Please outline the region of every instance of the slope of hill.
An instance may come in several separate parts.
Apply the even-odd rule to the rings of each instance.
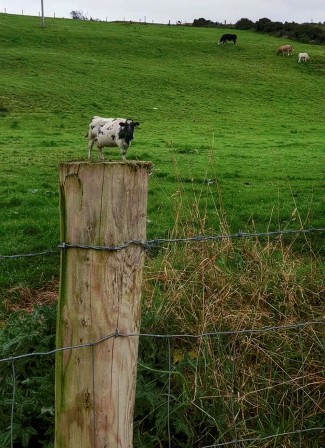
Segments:
[[[148,238],[163,236],[172,230],[177,235],[308,227],[324,226],[324,48],[294,43],[295,57],[275,56],[280,40],[248,31],[238,31],[238,45],[216,46],[221,30],[131,24],[48,20],[43,30],[39,18],[0,15],[1,36],[0,161],[0,254],[31,253],[54,248],[59,242],[58,189],[58,161],[87,158],[86,130],[92,115],[132,116],[142,123],[127,157],[150,160],[154,163],[149,192]],[[148,336],[140,339],[134,438],[134,447],[200,447],[244,444],[255,447],[288,446],[295,448],[324,447],[324,383],[323,372],[324,262],[317,250],[322,247],[321,233],[303,239],[262,239],[226,240],[167,247],[147,258],[142,291],[142,332]],[[0,379],[0,446],[53,447],[54,430],[54,358],[44,354],[54,349],[59,260],[57,256],[7,259],[0,258]],[[303,50],[311,54],[308,64],[297,64],[297,52]],[[105,151],[107,158],[119,159],[118,150]],[[184,336],[168,338],[148,338],[152,334]],[[24,355],[14,362],[13,356]]]
[[[0,14],[2,58],[0,76],[2,87],[0,100],[1,128],[0,145],[2,156],[0,167],[1,188],[2,254],[18,253],[53,248],[59,241],[57,178],[59,161],[70,159],[85,159],[87,155],[85,134],[92,115],[133,117],[142,123],[127,158],[151,160],[155,166],[150,184],[148,237],[164,236],[173,225],[175,209],[182,203],[180,222],[188,220],[194,203],[206,218],[206,228],[216,233],[220,230],[218,218],[221,208],[232,231],[286,227],[322,226],[324,213],[324,88],[325,56],[323,47],[294,43],[295,53],[290,57],[276,55],[276,49],[282,40],[248,31],[238,31],[238,45],[216,46],[222,30],[187,27],[73,21],[60,19],[48,19],[43,30],[39,18]],[[298,51],[308,51],[311,60],[305,64],[297,64]],[[117,151],[106,151],[106,157],[120,158]]]

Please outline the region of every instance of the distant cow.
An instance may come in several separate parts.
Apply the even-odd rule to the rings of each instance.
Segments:
[[[299,64],[301,62],[307,62],[309,59],[309,57],[307,53],[299,53],[298,56],[298,60]]]
[[[223,45],[228,42],[226,41],[232,41],[236,46],[237,35],[235,34],[223,34],[219,40],[218,45]]]
[[[284,46],[280,46],[277,50],[277,54],[282,54],[283,56],[286,52],[288,56],[292,55],[293,50],[293,46],[291,45],[282,45]]]
[[[89,126],[88,137],[89,140],[88,145],[88,158],[91,159],[91,153],[94,142],[96,141],[100,160],[104,159],[102,152],[102,147],[119,147],[122,155],[122,159],[125,160],[126,153],[134,137],[134,128],[140,124],[131,119],[119,118],[113,118],[93,117],[93,118]],[[96,136],[94,136],[95,131],[97,131]]]

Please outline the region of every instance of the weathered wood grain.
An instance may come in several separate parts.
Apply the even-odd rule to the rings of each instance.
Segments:
[[[68,350],[56,354],[56,448],[132,448],[133,419],[138,345],[138,337],[113,337],[94,346]],[[60,296],[58,312],[57,347],[64,347],[92,343],[118,331],[122,334],[138,333],[140,321],[140,300],[144,252],[142,246],[132,245],[118,252],[101,252],[90,249],[70,248],[61,252]],[[61,241],[70,244],[105,246],[119,245],[133,239],[146,241],[147,191],[148,175],[151,164],[147,162],[106,162],[100,163],[72,162],[60,164],[60,187]]]

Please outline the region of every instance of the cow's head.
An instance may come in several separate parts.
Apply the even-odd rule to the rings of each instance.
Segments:
[[[131,119],[127,119],[127,120],[123,122],[119,122],[120,128],[118,135],[120,139],[124,139],[127,144],[129,144],[133,138],[134,130],[135,127],[139,126],[139,122],[135,122]]]

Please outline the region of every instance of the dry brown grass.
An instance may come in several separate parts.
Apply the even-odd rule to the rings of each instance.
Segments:
[[[243,445],[254,447],[321,447],[317,432],[283,436],[278,438],[267,438],[271,434],[284,433],[324,425],[325,399],[325,382],[323,373],[325,325],[319,324],[282,328],[308,322],[324,322],[325,313],[324,262],[310,250],[296,251],[301,242],[294,239],[290,242],[279,237],[272,239],[249,239],[186,243],[164,247],[157,258],[148,260],[145,272],[143,295],[143,332],[158,334],[198,335],[209,332],[229,332],[233,333],[191,338],[171,338],[173,374],[171,383],[174,409],[184,409],[184,418],[194,414],[197,427],[192,423],[194,445],[183,445],[201,447],[198,436],[203,430],[206,434],[205,442],[227,442],[240,439],[265,437],[264,441]],[[202,233],[208,234],[201,219],[201,226],[177,228],[175,234],[190,237]],[[159,359],[166,359],[166,354],[160,353]],[[310,248],[306,239],[303,246]],[[166,364],[160,369],[167,370]],[[205,424],[197,424],[198,419]]]
[[[312,253],[308,256],[296,254],[289,248],[284,249],[282,241],[278,240],[263,242],[256,240],[186,243],[181,247],[171,245],[163,250],[158,260],[148,262],[145,275],[144,298],[146,308],[155,307],[161,322],[172,322],[185,333],[198,334],[214,328],[227,328],[233,330],[279,325],[286,325],[306,321],[317,320],[324,317],[323,300],[325,296],[324,286],[321,282],[323,265]]]
[[[26,287],[20,286],[15,287],[8,290],[4,296],[4,306],[7,312],[23,311],[28,313],[32,313],[33,309],[38,306],[45,305],[50,305],[54,303],[58,300],[59,283],[58,280],[53,280],[47,284],[43,287],[38,289],[31,289]]]

